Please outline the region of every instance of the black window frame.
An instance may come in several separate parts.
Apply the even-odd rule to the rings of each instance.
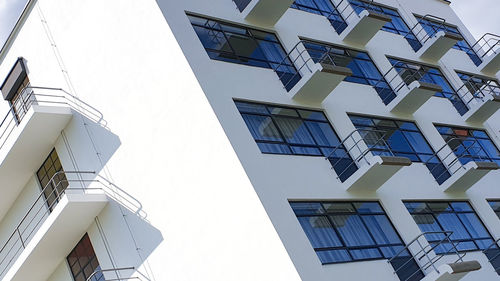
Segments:
[[[68,254],[66,258],[66,262],[69,267],[70,274],[73,280],[77,280],[81,274],[84,279],[78,280],[86,281],[94,272],[98,272],[88,281],[105,281],[103,273],[97,271],[101,270],[101,266],[98,259],[88,233],[85,233],[83,236],[75,246],[72,251]],[[84,246],[89,246],[90,248],[84,250],[91,250],[93,256],[82,264],[78,252],[82,249],[78,248]],[[85,269],[89,266],[93,267],[92,272],[88,273]],[[79,270],[75,273],[73,269],[74,266],[79,266]],[[71,257],[77,259],[72,263],[70,260]],[[88,242],[88,245],[83,244]],[[86,255],[85,258],[89,258]],[[75,255],[75,257],[70,256]]]
[[[389,259],[389,257],[385,257],[384,254],[380,248],[387,247],[396,247],[400,246],[402,248],[406,247],[406,245],[394,223],[393,223],[381,202],[377,200],[289,200],[289,204],[292,211],[298,220],[301,217],[326,217],[333,229],[339,240],[344,245],[341,247],[314,248],[311,243],[311,246],[316,253],[319,251],[340,250],[346,250],[352,258],[352,256],[348,250],[369,249],[376,248],[380,254],[381,258],[355,259],[351,259],[350,261],[346,261],[322,263],[322,265],[335,264],[342,264],[356,262],[380,260]],[[342,237],[342,236],[336,228],[334,222],[327,216],[332,214],[339,215],[356,215],[359,219],[363,216],[377,216],[384,215],[392,227],[392,228],[400,240],[402,244],[384,244],[378,245],[365,221],[360,219],[375,245],[358,246],[354,247],[349,247]],[[367,203],[377,203],[382,212],[364,213],[358,211],[352,212],[346,212],[330,213],[324,208],[323,204],[351,204],[352,208],[356,210],[355,204]],[[317,203],[321,204],[322,209],[327,212],[316,214],[312,214],[298,215],[293,208],[292,204],[296,203],[300,204],[302,203],[307,204],[311,203],[315,204]],[[409,253],[410,257],[411,253]]]
[[[432,215],[434,220],[442,231],[450,231],[443,227],[437,218],[437,211],[433,211],[427,204],[432,203],[442,204],[447,203],[451,207],[452,211],[444,211],[440,213],[446,213],[455,214],[458,219],[466,232],[472,239],[454,239],[450,237],[451,243],[462,242],[473,242],[477,249],[463,250],[457,249],[459,253],[483,251],[483,250],[476,241],[490,239],[493,243],[494,239],[489,229],[486,226],[486,225],[478,214],[471,202],[467,200],[403,200],[403,203],[410,214],[419,228],[420,230],[420,227],[415,219],[412,215]],[[478,238],[473,238],[470,232],[467,228],[464,223],[457,214],[474,214],[477,219],[481,224],[489,236],[490,237]],[[415,203],[419,204],[424,203],[426,204],[426,208],[432,212],[411,212],[406,204],[408,203]],[[452,203],[466,203],[470,207],[471,211],[457,211],[453,208]],[[445,253],[438,251],[436,247],[435,251],[439,254],[447,254],[452,255],[457,252],[452,251]],[[428,241],[430,239],[426,237],[427,241],[431,244],[434,242],[439,242],[440,239]],[[459,243],[457,247],[460,247]]]
[[[35,175],[38,181],[45,200],[44,201],[48,208],[50,212],[54,209],[64,194],[66,189],[70,185],[66,177],[62,163],[55,147],[54,147],[43,162],[40,167],[37,171]],[[53,168],[54,174],[49,177],[50,170],[45,169],[47,164],[50,164],[48,168]],[[58,169],[56,163],[59,163],[59,167]],[[53,182],[49,181],[53,178]]]

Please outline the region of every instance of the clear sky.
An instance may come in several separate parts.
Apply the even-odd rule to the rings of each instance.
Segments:
[[[499,0],[476,0],[472,1],[468,0],[452,0],[452,6],[468,27],[474,36],[478,38],[484,33],[488,32],[500,34],[500,17],[497,16]],[[27,0],[0,0],[0,46],[3,44],[20,14]]]

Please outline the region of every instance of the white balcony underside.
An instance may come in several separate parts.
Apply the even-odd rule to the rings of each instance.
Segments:
[[[320,103],[348,76],[352,75],[352,71],[348,68],[317,63],[313,65],[312,72],[306,76],[302,77],[300,81],[291,89],[289,94],[296,100],[309,102]]]
[[[489,97],[484,99],[484,100],[471,105],[471,107],[467,113],[462,117],[466,122],[481,123],[485,122],[487,120],[500,109],[500,97],[496,96],[489,96]]]
[[[55,142],[74,114],[69,107],[32,105],[24,117],[19,125],[14,128],[10,133],[4,144],[0,149],[0,177],[2,180],[0,202],[0,218],[2,218],[13,203],[26,183],[34,174],[46,158],[54,146]]]
[[[421,48],[416,54],[422,59],[436,61],[440,60],[457,42],[463,39],[457,35],[442,31],[440,31],[426,41]]]
[[[498,52],[483,58],[483,63],[479,66],[479,70],[485,74],[494,76],[500,69],[500,52]]]
[[[355,21],[349,23],[347,27],[340,35],[342,40],[351,43],[362,45],[366,45],[386,23],[391,21],[391,18],[385,15],[370,11],[364,10],[359,15]]]
[[[102,193],[98,194],[91,194],[73,193],[69,190],[45,221],[7,272],[3,280],[19,281],[36,280],[46,280],[66,257],[85,233],[89,226],[105,206],[108,201],[107,196]]]
[[[374,191],[378,189],[402,168],[405,166],[410,166],[412,162],[408,158],[398,157],[374,156],[366,165],[362,165],[359,169],[344,182],[342,184],[345,190],[352,191]]]
[[[439,272],[435,271],[432,272],[420,281],[457,281],[461,279],[471,272],[481,269],[481,265],[476,261],[468,261],[466,262],[461,262],[453,264],[447,264],[441,265],[438,269]]]
[[[398,93],[395,99],[388,104],[388,109],[392,112],[396,113],[400,113],[413,114],[414,113],[437,92],[442,91],[442,88],[437,85],[418,81],[414,81],[407,87],[403,87]]]
[[[262,26],[274,26],[287,10],[293,4],[294,0],[252,0],[245,9],[242,13],[244,18],[248,21]]]
[[[472,162],[467,163],[442,184],[441,183],[440,189],[445,192],[456,191],[465,191],[470,188],[487,174],[491,171],[496,170],[500,168],[496,163],[490,162],[474,162],[470,161]]]

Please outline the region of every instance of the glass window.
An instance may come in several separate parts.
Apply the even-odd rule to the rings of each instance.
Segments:
[[[98,261],[90,240],[88,234],[85,234],[83,238],[79,241],[77,245],[67,257],[67,261],[71,271],[74,281],[103,281],[105,280],[101,271],[100,273],[101,268]],[[94,276],[92,274],[95,272]]]
[[[434,84],[441,86],[443,92],[436,93],[435,96],[440,97],[447,98],[454,106],[461,115],[465,114],[468,110],[468,108],[449,83],[441,71],[437,68],[393,58],[388,59],[404,79],[405,83],[408,84],[417,80]]]
[[[39,169],[36,174],[39,181],[48,206],[51,211],[60,199],[68,185],[68,182],[65,175],[61,164],[55,149],[52,150],[52,151]]]
[[[489,203],[489,204],[492,208],[497,216],[500,218],[500,200],[491,200],[487,202]]]
[[[493,243],[493,239],[468,202],[404,202],[407,208],[422,232],[443,231],[452,231],[450,239],[456,246],[459,251],[470,251],[483,250],[489,247]],[[426,238],[431,245],[437,245],[445,236],[442,234],[427,234]],[[436,247],[435,251],[439,254],[445,254],[452,251],[451,246],[445,243]]]
[[[460,36],[464,39],[456,43],[453,48],[459,50],[464,51],[470,58],[474,62],[477,67],[482,63],[482,61],[462,35],[457,27],[449,24],[434,21],[430,19],[415,15],[421,25],[429,36],[433,36],[436,32],[441,31],[449,32],[456,35]]]
[[[405,246],[389,219],[378,202],[290,202],[291,206],[311,244],[323,264],[380,259],[388,259],[393,257]]]
[[[9,101],[10,105],[18,123],[22,121],[23,117],[25,116],[27,112],[30,108],[35,98],[33,94],[33,90],[31,88],[29,89],[26,87],[30,87],[30,81],[27,75],[16,91],[13,97]]]
[[[235,101],[236,105],[253,137],[260,149],[262,153],[320,156],[328,157],[338,175],[340,180],[344,181],[353,173],[357,170],[357,167],[341,144],[341,142],[323,112],[276,106],[245,102]]]
[[[481,130],[468,128],[454,127],[442,125],[437,125],[435,126],[445,140],[463,165],[471,161],[482,161],[495,162],[500,165],[500,153],[497,148],[488,135],[485,130]]]
[[[275,34],[245,27],[226,23],[196,16],[188,15],[194,29],[208,54],[211,59],[259,67],[274,69],[287,90],[290,90],[301,78],[295,67],[288,57],[286,53]]]
[[[473,75],[466,73],[460,72],[456,72],[464,84],[465,89],[472,95],[471,100],[475,98],[481,98],[485,96],[485,95],[489,95],[500,96],[500,85],[498,80],[485,77],[481,76]]]
[[[366,52],[354,50],[312,41],[304,40],[303,42],[305,47],[309,54],[315,62],[323,62],[326,60],[331,64],[348,68],[352,70],[353,74],[345,78],[344,81],[368,85],[373,86],[386,105],[396,96],[392,89],[391,89],[374,63]]]
[[[416,51],[420,49],[422,45],[415,36],[410,30],[405,22],[402,18],[397,10],[383,5],[377,4],[373,2],[368,2],[361,0],[349,0],[351,5],[358,15],[364,10],[367,10],[375,12],[386,15],[391,17],[391,21],[386,24],[382,27],[382,30],[385,31],[401,35],[406,39],[412,48]]]
[[[427,163],[426,165],[437,181],[440,184],[450,177],[450,175],[440,160],[433,156],[434,152],[420,131],[414,123],[409,121],[402,121],[361,116],[351,114],[349,116],[354,125],[358,129],[365,129],[363,137],[373,154],[378,155],[392,155],[409,158],[414,162],[420,162]]]
[[[347,26],[346,22],[342,16],[330,0],[295,0],[291,7],[299,10],[324,16],[328,19],[338,34],[340,34]]]

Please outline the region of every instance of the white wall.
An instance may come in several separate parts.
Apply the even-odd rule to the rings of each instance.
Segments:
[[[27,58],[32,85],[70,88],[53,51],[59,52],[77,95],[104,113],[109,129],[77,117],[63,130],[69,142],[59,139],[55,145],[66,170],[95,170],[113,181],[141,203],[147,219],[112,203],[97,217],[101,230],[95,222],[88,230],[102,268],[137,266],[152,280],[325,280],[376,280],[397,280],[386,260],[322,266],[289,206],[288,199],[328,199],[380,200],[403,239],[408,242],[420,233],[401,201],[405,199],[470,199],[493,236],[500,237],[500,223],[484,198],[500,198],[496,184],[500,174],[494,171],[465,193],[443,193],[425,167],[417,163],[405,168],[376,192],[347,192],[342,189],[328,162],[321,157],[270,155],[261,154],[234,104],[235,98],[324,110],[339,135],[343,138],[354,129],[347,116],[348,112],[414,120],[435,149],[444,142],[431,123],[436,121],[453,125],[466,125],[448,100],[435,97],[412,117],[389,113],[372,88],[362,85],[344,82],[321,104],[302,104],[291,99],[272,70],[209,60],[184,11],[201,14],[245,24],[231,0],[186,0],[182,1],[122,0],[96,1],[40,0],[26,22],[0,67],[0,77],[4,77],[19,55]],[[272,30],[276,32],[287,49],[292,48],[300,36],[343,45],[326,18],[290,9]],[[400,36],[380,31],[366,47],[382,72],[390,68],[384,54],[419,60],[408,45]],[[417,22],[411,14],[437,14],[460,26],[461,31],[470,36],[450,8],[439,1],[384,0],[379,2],[396,7],[408,23]],[[459,82],[451,70],[457,69],[475,72],[472,62],[461,52],[452,49],[439,64],[455,86]],[[15,205],[0,225],[0,240],[21,214],[21,206],[28,206],[34,195],[32,183],[28,183]],[[473,254],[486,268],[464,280],[490,280],[496,276],[481,254]],[[67,265],[63,260],[49,280],[69,280]],[[40,9],[58,49],[51,46],[39,13]]]

